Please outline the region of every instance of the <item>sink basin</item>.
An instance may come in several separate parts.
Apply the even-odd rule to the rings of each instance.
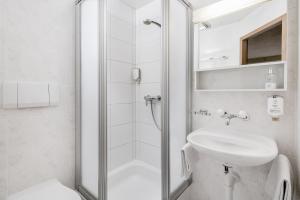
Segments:
[[[255,166],[262,165],[271,161],[277,156],[278,150],[276,142],[273,140],[263,136],[251,135],[247,135],[242,133],[238,134],[232,133],[226,133],[204,130],[200,129],[191,133],[187,138],[188,142],[192,145],[193,148],[202,153],[206,154],[212,158],[222,162],[227,165],[234,166]]]

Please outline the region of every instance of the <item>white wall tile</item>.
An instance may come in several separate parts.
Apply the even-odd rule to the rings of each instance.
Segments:
[[[131,84],[121,83],[111,83],[110,95],[111,95],[110,99],[110,103],[112,104],[119,103],[131,103],[133,100],[133,96],[132,89],[133,89]]]
[[[110,22],[110,27],[111,33],[110,31],[111,37],[127,42],[132,44],[134,40],[133,35],[134,28],[132,23],[129,23],[125,21],[122,19],[112,16],[111,15]]]
[[[146,102],[137,102],[136,105],[136,120],[137,122],[141,122],[151,124],[153,124],[152,116],[151,113],[150,106],[146,106],[145,103]]]
[[[150,105],[146,106],[145,103],[146,102],[137,102],[136,105],[136,121],[139,122],[145,123],[147,124],[154,125],[154,123],[152,117],[151,109]],[[161,115],[161,104],[159,103],[157,104],[155,104],[153,108],[154,110],[154,114],[155,118],[160,125]]]
[[[138,66],[141,70],[142,77],[141,82],[142,83],[160,83],[161,81],[161,77],[162,71],[161,62],[159,61],[157,62],[143,63],[138,65],[137,68]]]
[[[116,126],[111,127],[111,133],[110,131],[111,139],[111,148],[117,147],[118,146],[123,145],[127,143],[132,142],[133,138],[133,127],[132,123],[130,123],[128,124]]]
[[[124,62],[128,63],[132,63],[133,61],[133,49],[132,45],[123,41],[116,39],[112,38],[110,41],[110,59],[112,60]]]
[[[159,41],[154,41],[156,42],[149,41],[149,44],[137,43],[136,56],[137,64],[148,62],[152,62],[161,60],[161,50],[160,52],[161,46],[161,42]]]
[[[160,130],[159,130],[153,125],[146,124],[142,123],[136,123],[136,140],[158,147],[162,146],[161,145],[161,134]]]
[[[111,161],[110,165],[111,169],[113,169],[122,165],[126,163],[131,161],[133,159],[132,150],[132,144],[130,143],[123,145],[115,148],[111,150]]]
[[[161,158],[161,152],[160,148],[150,145],[140,142],[137,141],[136,144],[136,153],[137,159],[141,160],[149,164],[158,168],[160,168]]]
[[[145,45],[149,44],[148,45],[154,42],[161,41],[161,28],[155,25],[148,25],[142,24],[136,27],[136,42],[141,45],[141,44]]]
[[[111,82],[117,82],[132,83],[132,80],[131,71],[133,67],[133,65],[132,64],[124,63],[125,62],[110,61],[110,72]]]
[[[108,3],[108,9],[109,9],[111,14],[117,17],[127,21],[129,23],[133,23],[134,17],[134,10],[132,8],[125,4],[120,0],[109,0]]]
[[[111,124],[112,126],[116,125],[120,125],[125,124],[131,122],[132,122],[132,104],[113,104],[115,105],[111,105]]]

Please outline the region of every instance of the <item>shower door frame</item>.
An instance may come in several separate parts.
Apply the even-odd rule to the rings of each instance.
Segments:
[[[107,0],[98,0],[99,4],[99,25],[98,29],[99,37],[99,120],[99,159],[98,182],[98,198],[94,197],[91,193],[82,186],[81,171],[81,17],[80,4],[86,0],[77,0],[76,3],[76,89],[76,102],[75,106],[76,114],[76,142],[75,175],[75,188],[88,200],[107,200],[107,151],[107,76]],[[162,122],[161,153],[161,166],[162,174],[161,178],[162,188],[162,200],[175,200],[189,187],[192,182],[192,177],[186,180],[174,191],[170,193],[170,145],[169,141],[170,137],[169,128],[169,28],[170,0],[161,0],[162,4],[162,84],[161,88],[162,96],[161,124]],[[192,11],[192,6],[187,0],[178,0],[187,10],[187,64],[187,84],[186,91],[187,101],[186,114],[187,118],[186,123],[186,134],[190,133],[192,128],[192,110],[193,66],[193,34]]]
[[[75,187],[84,198],[88,200],[106,200],[107,198],[107,137],[107,28],[106,30],[107,22],[107,0],[97,0],[99,5],[99,22],[98,29],[99,41],[98,45],[99,53],[99,146],[98,153],[99,157],[98,172],[98,199],[93,195],[82,185],[81,170],[81,13],[80,6],[86,0],[76,0],[75,6],[76,24],[76,45],[75,49],[76,53],[76,65],[76,72],[75,76],[76,78],[75,89],[76,93],[75,98],[75,113],[76,111],[75,121],[76,122],[75,129]]]
[[[192,177],[184,181],[175,191],[171,192],[170,166],[170,128],[169,130],[170,120],[169,115],[170,111],[169,107],[170,103],[169,92],[170,85],[169,80],[169,71],[170,67],[169,62],[169,56],[170,42],[169,44],[170,34],[169,30],[170,26],[170,0],[162,0],[162,81],[161,79],[162,87],[162,93],[161,116],[162,130],[161,153],[162,187],[162,200],[177,200],[192,183]],[[192,102],[193,80],[193,41],[194,35],[192,18],[193,16],[192,5],[186,0],[176,0],[179,2],[186,8],[187,12],[187,39],[186,43],[187,45],[186,49],[187,49],[186,55],[187,61],[186,65],[187,69],[186,98],[186,136],[190,133],[192,129]]]

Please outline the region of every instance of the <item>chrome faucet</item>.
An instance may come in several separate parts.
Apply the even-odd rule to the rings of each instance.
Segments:
[[[150,104],[152,117],[155,125],[156,126],[158,130],[162,130],[161,129],[158,123],[158,122],[155,117],[154,110],[154,104],[155,104],[161,101],[161,96],[159,95],[155,96],[147,95],[148,96],[144,96],[144,99],[147,107],[149,103]]]
[[[223,110],[224,109],[219,109],[217,112],[222,119],[223,117],[226,121],[225,122],[226,126],[229,126],[231,121],[231,119],[232,119],[236,118],[241,119],[245,121],[248,121],[250,118],[247,112],[243,111],[241,111],[237,114],[233,114],[229,113],[228,112]]]
[[[145,97],[144,95],[144,99],[147,107],[149,103],[154,103],[162,101],[161,100],[161,96],[157,95],[157,96],[146,95]]]

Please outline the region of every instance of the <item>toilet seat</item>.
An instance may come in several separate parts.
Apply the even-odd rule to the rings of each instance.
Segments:
[[[25,190],[12,195],[7,198],[7,200],[81,200],[80,196],[74,191],[68,188],[63,185],[57,180],[53,179],[34,186]]]

